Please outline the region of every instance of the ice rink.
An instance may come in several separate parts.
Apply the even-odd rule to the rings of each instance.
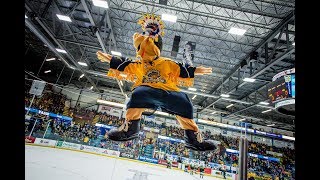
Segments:
[[[25,173],[26,180],[101,180],[167,180],[176,179],[191,180],[200,179],[199,174],[191,175],[183,171],[168,169],[165,166],[161,167],[154,165],[146,164],[130,161],[123,159],[113,158],[78,152],[71,151],[67,150],[44,147],[25,145]],[[203,179],[218,180],[219,178],[204,176]]]

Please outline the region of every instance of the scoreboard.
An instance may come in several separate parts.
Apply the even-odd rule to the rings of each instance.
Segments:
[[[295,98],[295,74],[288,74],[290,75],[285,75],[281,77],[280,77],[271,83],[267,86],[268,90],[268,96],[271,102],[273,102],[284,99],[289,98]]]

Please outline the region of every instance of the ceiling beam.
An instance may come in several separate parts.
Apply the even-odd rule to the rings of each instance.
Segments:
[[[260,48],[262,48],[264,47],[266,43],[270,42],[281,30],[284,27],[290,22],[295,19],[293,18],[295,17],[293,12],[291,12],[284,20],[276,26],[273,31],[266,36],[262,42],[260,42],[258,46],[254,48],[251,52],[255,52],[256,51]],[[240,70],[241,68],[241,60],[240,63],[233,68],[227,76],[223,78],[223,81],[218,85],[213,88],[210,93],[212,94],[216,92],[219,89],[228,81],[229,81],[229,78],[233,76],[233,74],[237,72],[239,68]],[[248,53],[243,60],[249,62],[248,61],[250,57],[250,53]],[[208,99],[206,98],[199,103],[199,105],[203,103],[203,102]],[[248,64],[250,63],[246,63]]]

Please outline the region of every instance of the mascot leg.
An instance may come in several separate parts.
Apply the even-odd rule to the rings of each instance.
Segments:
[[[126,118],[125,122],[117,129],[115,129],[111,130],[108,134],[108,136],[110,140],[119,141],[126,141],[138,138],[140,129],[140,121],[142,113],[145,109],[146,108],[129,108],[128,110],[127,108]]]
[[[186,142],[185,147],[191,149],[198,151],[212,151],[217,149],[217,147],[213,141],[209,140],[203,140],[200,132],[196,123],[191,119],[179,116],[176,116],[176,117],[182,128],[183,130],[184,128],[184,139]]]

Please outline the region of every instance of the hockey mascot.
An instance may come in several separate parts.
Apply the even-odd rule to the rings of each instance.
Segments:
[[[137,22],[142,26],[143,34],[135,33],[133,36],[133,44],[136,51],[136,59],[134,60],[124,57],[114,56],[98,51],[97,56],[100,61],[110,63],[110,68],[107,75],[116,79],[134,82],[132,96],[127,104],[126,121],[117,129],[111,130],[108,134],[109,139],[116,141],[125,141],[137,138],[140,130],[140,122],[142,114],[147,110],[155,111],[160,108],[163,111],[174,115],[184,131],[185,147],[198,151],[207,151],[218,150],[216,144],[210,140],[205,140],[201,137],[201,133],[197,125],[193,120],[193,107],[191,102],[187,95],[179,90],[178,86],[191,87],[193,83],[195,75],[211,74],[213,69],[204,67],[194,67],[188,64],[176,62],[168,58],[161,56],[162,44],[162,40],[164,25],[159,16],[146,14]]]

